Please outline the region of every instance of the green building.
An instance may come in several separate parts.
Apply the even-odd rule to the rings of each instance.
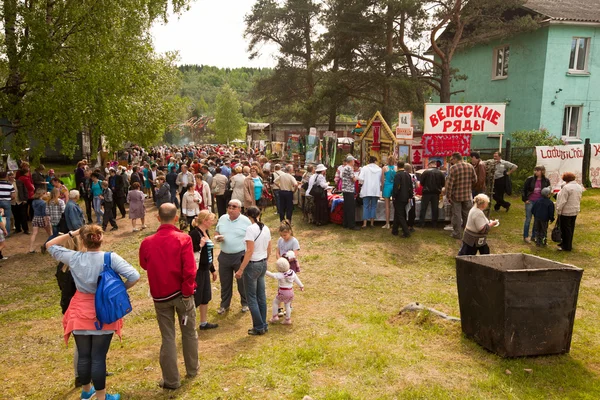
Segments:
[[[545,128],[552,134],[572,144],[582,143],[587,137],[593,142],[600,142],[600,0],[528,0],[523,7],[542,18],[541,27],[534,31],[460,50],[455,54],[451,67],[457,69],[459,74],[468,76],[466,80],[454,80],[452,91],[465,91],[452,96],[452,102],[462,103],[507,103],[505,134],[516,131]],[[473,138],[472,148],[494,148],[498,142],[498,138],[485,136]]]

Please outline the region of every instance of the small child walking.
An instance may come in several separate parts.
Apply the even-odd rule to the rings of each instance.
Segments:
[[[299,274],[300,270],[297,258],[300,248],[298,240],[294,237],[291,225],[289,221],[283,220],[280,225],[279,229],[280,237],[277,243],[277,249],[276,254],[277,258],[283,257],[287,259],[290,264],[290,269]]]
[[[279,304],[283,302],[286,310],[285,319],[281,324],[288,325],[292,325],[291,315],[292,309],[291,305],[294,298],[293,284],[295,283],[299,286],[301,291],[304,291],[304,286],[294,271],[290,269],[290,265],[287,259],[280,257],[276,263],[277,273],[266,272],[267,276],[274,278],[278,280],[278,292],[273,302],[272,310],[273,315],[269,322],[273,323],[279,321],[278,310]]]
[[[2,251],[4,250],[5,246],[5,238],[8,234],[5,224],[4,219],[4,209],[0,209],[0,261],[8,259],[8,258],[9,257],[3,256]]]
[[[541,197],[539,200],[535,201],[532,207],[532,214],[534,217],[534,232],[536,232],[536,246],[547,246],[547,235],[548,223],[554,221],[555,205],[549,197],[551,196],[551,189],[547,187],[541,190]]]

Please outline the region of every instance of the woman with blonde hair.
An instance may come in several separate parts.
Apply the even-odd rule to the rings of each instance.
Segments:
[[[259,170],[255,165],[250,168],[250,174],[245,178],[244,183],[244,206],[247,210],[249,207],[256,206],[262,195],[263,182],[259,175]]]
[[[478,194],[473,201],[473,207],[469,212],[465,229],[463,235],[462,246],[458,254],[459,256],[466,255],[476,255],[478,251],[481,254],[490,254],[490,250],[487,241],[487,237],[490,228],[498,225],[498,220],[489,221],[485,215],[484,210],[489,206],[490,200],[488,196],[484,194]]]
[[[217,280],[217,274],[213,263],[214,255],[213,256],[214,245],[209,234],[209,229],[215,225],[216,221],[216,215],[208,210],[202,210],[192,223],[192,228],[189,234],[192,239],[193,247],[194,252],[198,269],[196,277],[196,290],[194,294],[195,305],[199,308],[200,316],[200,321],[199,330],[205,330],[217,328],[219,324],[212,324],[207,321],[207,316],[208,304],[212,298],[211,275],[213,282]]]
[[[382,227],[385,229],[390,229],[390,222],[391,206],[390,208],[393,187],[394,179],[397,169],[394,156],[389,156],[387,160],[387,165],[384,166],[382,170],[382,179],[381,183],[382,187],[382,196],[385,201],[385,206],[386,224]]]
[[[53,258],[69,266],[76,287],[76,291],[63,318],[64,338],[68,343],[69,335],[73,334],[78,352],[77,368],[79,380],[83,385],[80,399],[90,399],[95,395],[98,400],[120,400],[120,394],[106,394],[106,357],[114,332],[120,337],[123,324],[122,319],[110,324],[104,324],[99,331],[96,327],[95,294],[97,287],[98,278],[104,267],[105,253],[100,250],[103,239],[103,231],[99,225],[92,224],[85,226],[74,232],[59,236],[46,243],[46,247]],[[110,254],[111,267],[114,271],[126,279],[125,286],[128,290],[139,280],[140,275],[134,267],[117,254]],[[86,252],[70,250],[64,247],[68,240],[79,235],[80,241],[86,248]]]

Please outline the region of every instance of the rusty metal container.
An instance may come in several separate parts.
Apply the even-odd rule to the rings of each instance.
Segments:
[[[569,353],[579,288],[583,270],[577,267],[526,254],[501,254],[497,255],[465,256],[456,257],[456,271],[462,330],[464,334],[485,348],[503,357],[533,356]]]

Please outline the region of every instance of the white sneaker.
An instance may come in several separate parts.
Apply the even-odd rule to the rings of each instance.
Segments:
[[[249,307],[247,306],[243,306],[241,310],[241,312],[242,312],[244,313],[249,311]]]
[[[386,224],[381,228],[386,229],[390,229],[390,225],[388,224]]]
[[[452,231],[454,230],[452,226],[453,225],[448,225],[443,228],[445,232],[446,231]]]
[[[217,311],[217,313],[221,315],[227,312],[229,310],[222,307],[220,307]]]
[[[1,258],[0,257],[0,261],[2,260],[6,260],[10,257],[4,256]]]

